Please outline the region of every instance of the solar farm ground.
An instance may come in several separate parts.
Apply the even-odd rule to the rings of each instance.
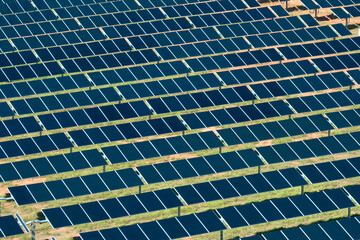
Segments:
[[[67,148],[41,153],[35,153],[30,156],[17,156],[1,159],[1,163],[15,162],[74,152],[84,151],[92,149],[103,149],[107,147],[132,143],[138,143],[158,139],[207,132],[211,131],[224,138],[226,143],[221,148],[215,147],[209,149],[147,158],[139,160],[110,164],[106,165],[106,172],[124,169],[138,169],[142,166],[167,162],[173,162],[221,153],[250,149],[260,149],[265,146],[274,146],[280,144],[327,137],[330,133],[326,130],[303,134],[295,134],[285,137],[255,141],[250,141],[240,144],[228,144],[222,134],[220,130],[244,126],[251,126],[289,119],[296,119],[308,116],[320,115],[329,117],[331,113],[355,109],[360,116],[359,103],[346,106],[317,110],[305,111],[301,113],[287,114],[238,123],[222,124],[195,129],[188,129],[184,132],[176,131],[103,143],[79,146],[79,144],[71,149]],[[156,211],[103,221],[58,228],[54,228],[48,223],[36,224],[36,239],[46,239],[52,237],[59,239],[68,239],[79,238],[79,233],[135,224],[170,218],[179,216],[178,207],[164,210]],[[39,202],[35,204],[26,204],[19,206],[13,200],[1,202],[1,216],[12,215],[17,212],[26,222],[38,219],[43,220],[44,216],[41,210],[137,194],[139,193],[139,186],[121,189],[50,201]],[[237,237],[244,237],[275,230],[348,217],[348,207],[343,209],[264,223],[224,230],[223,235],[224,239],[233,239]],[[278,190],[266,191],[258,193],[225,199],[185,205],[181,207],[181,216],[205,211],[287,197],[294,196],[301,194],[301,186]],[[177,180],[145,184],[140,187],[142,193],[212,181],[256,174],[260,171],[257,166],[253,166],[235,170],[225,171]],[[340,87],[281,96],[239,102],[190,110],[175,111],[151,115],[151,119],[155,119],[242,106],[271,102],[278,100],[290,99],[316,95],[336,93],[349,90],[350,86],[340,86]],[[87,168],[50,175],[45,175],[33,178],[28,178],[0,183],[0,196],[9,196],[8,188],[47,182],[100,173],[104,171],[103,165]],[[296,160],[261,165],[261,173],[353,158],[360,156],[359,150],[326,154],[322,156],[303,158]],[[304,186],[305,193],[322,191],[326,189],[335,189],[360,184],[360,177],[346,177],[343,179],[312,183],[308,181],[308,185]],[[64,127],[47,131],[42,131],[41,135],[48,135],[98,127],[149,120],[149,115],[140,117],[125,119],[82,126]],[[318,23],[322,26],[345,22],[330,16],[330,9],[321,9],[318,14]],[[360,132],[360,123],[355,121],[352,127],[334,127],[331,131],[330,136]],[[289,4],[289,16],[296,16],[305,14],[310,12],[303,8],[300,1],[291,0]],[[1,142],[39,136],[39,131],[0,138]],[[349,29],[352,36],[337,37],[337,39],[356,37],[358,33],[358,18],[350,19]],[[220,239],[220,231],[188,237],[183,239]],[[171,94],[175,96],[220,89],[219,86]],[[351,207],[351,215],[355,216],[360,214],[360,206]],[[29,234],[8,237],[8,239],[31,239]],[[261,2],[261,7],[280,5],[276,2]],[[189,74],[194,75],[217,72],[219,70],[207,70]],[[2,100],[11,103],[24,97],[11,97]],[[18,117],[38,116],[37,113],[25,113]],[[61,93],[71,93],[80,91],[80,89],[63,90]],[[93,108],[93,106],[79,106],[70,110]],[[51,93],[36,94],[36,97],[43,97],[55,94]],[[222,89],[232,88],[240,84],[221,86]],[[359,89],[358,82],[353,81],[352,89]],[[164,97],[168,95],[140,98],[141,99],[155,99],[160,96]],[[122,83],[105,85],[110,87],[123,85]],[[266,66],[270,63],[259,63],[256,67]],[[330,71],[331,73],[344,72],[344,69]],[[95,106],[108,106],[110,103],[100,103]],[[48,111],[54,113],[64,111],[64,109]],[[171,77],[162,77],[160,81],[175,78]],[[95,86],[91,89],[100,89],[105,86]],[[134,102],[140,99],[121,101],[124,102]],[[244,68],[240,66],[231,68],[232,70]],[[276,79],[276,81],[289,79],[285,77]],[[305,57],[300,60],[314,59],[312,57]],[[267,80],[255,82],[260,83],[272,82]],[[326,54],[326,57],[337,55],[337,54]],[[359,53],[358,49],[350,53]],[[1,120],[9,120],[10,116]],[[310,77],[315,74],[305,74]],[[141,80],[136,82],[150,82]],[[225,54],[212,54],[216,56]]]

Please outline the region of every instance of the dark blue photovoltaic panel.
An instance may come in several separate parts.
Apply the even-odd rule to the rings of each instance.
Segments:
[[[16,115],[14,113],[6,102],[0,102],[0,117],[7,117]]]
[[[24,233],[19,224],[18,223],[17,219],[16,219],[12,216],[3,216],[1,217],[0,218],[0,237],[6,237],[18,235]]]

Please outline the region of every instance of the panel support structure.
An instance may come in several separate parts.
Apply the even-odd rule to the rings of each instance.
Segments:
[[[31,225],[31,239],[34,240],[35,240],[35,231],[36,227],[35,222],[32,222]]]

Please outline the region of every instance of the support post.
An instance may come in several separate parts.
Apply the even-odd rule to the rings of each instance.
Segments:
[[[315,9],[315,19],[317,19],[317,9]]]
[[[304,185],[302,185],[301,188],[301,195],[305,194],[304,193]]]
[[[71,146],[70,151],[71,154],[73,149],[73,148]]]
[[[141,184],[139,187],[139,194],[141,194]]]
[[[178,217],[182,216],[181,215],[181,207],[179,205],[178,210]]]
[[[32,222],[31,225],[31,239],[34,240],[35,240],[35,222]]]
[[[183,130],[182,133],[182,135],[185,135],[185,130]]]
[[[286,8],[285,8],[287,11],[288,7],[288,0],[286,0]]]
[[[40,136],[42,136],[42,131],[40,131]]]
[[[328,132],[328,136],[332,135],[331,134],[331,130],[329,128]]]
[[[345,19],[346,23],[346,27],[348,24],[348,18]]]
[[[106,165],[103,165],[103,172],[106,172]]]
[[[352,90],[352,85],[350,85],[349,90]]]
[[[221,230],[220,233],[220,240],[223,240],[223,230]]]
[[[222,151],[222,148],[220,146],[219,148],[219,152],[221,155]]]
[[[258,169],[258,174],[262,173],[261,172],[261,166],[259,164]]]
[[[253,98],[252,102],[253,106],[255,104],[255,100]]]
[[[291,114],[289,114],[289,119],[291,119]]]
[[[151,115],[149,115],[149,120],[151,120]]]
[[[351,207],[349,207],[348,210],[348,218],[352,217],[351,216]]]

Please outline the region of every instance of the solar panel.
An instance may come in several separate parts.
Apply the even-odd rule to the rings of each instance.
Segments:
[[[1,113],[0,117],[6,117],[13,116],[15,115],[11,108],[9,106],[6,102],[0,102],[0,111]]]
[[[10,215],[11,216],[4,216],[0,217],[0,237],[7,237],[19,235],[24,233],[17,221],[17,220],[14,216]]]
[[[277,215],[279,219],[286,218],[286,219],[301,216],[314,214],[320,212],[315,208],[320,208],[324,212],[332,210],[340,209],[345,206],[354,206],[341,189],[335,189],[333,190],[327,190],[317,193],[308,193],[304,195],[277,199],[227,208],[217,209],[215,211],[227,225],[234,228],[238,227],[251,225],[273,221]],[[157,221],[135,225],[143,230],[143,225],[150,224],[154,226],[162,225],[162,223],[167,222],[171,223],[175,220],[179,220],[175,223],[181,223],[180,219],[196,219],[194,217],[201,222],[208,232],[213,232],[221,230],[225,227],[220,221],[213,211],[208,211],[206,212],[198,213]],[[320,206],[318,201],[320,198],[329,203],[333,201],[337,202],[343,200],[350,205],[344,205],[340,207],[334,204],[329,206],[329,208],[321,208],[324,206]],[[83,239],[87,239],[94,234],[99,234],[106,230],[101,230],[89,233],[81,233],[80,235]],[[306,212],[302,212],[298,209],[302,209],[309,204],[317,211]],[[192,228],[190,228],[194,234],[205,233],[196,227],[197,231]],[[118,230],[125,231],[129,226],[124,227],[119,227]],[[263,209],[266,205],[265,212],[260,212],[259,209]],[[168,234],[175,233],[181,234],[180,230]],[[159,237],[157,233],[152,233],[157,237]],[[167,232],[166,228],[161,230]],[[181,227],[187,226],[189,225],[181,225]],[[143,233],[148,234],[145,230]]]
[[[315,1],[309,0],[301,0],[302,3],[307,9],[312,10],[321,8],[319,6],[319,5],[314,2]]]

